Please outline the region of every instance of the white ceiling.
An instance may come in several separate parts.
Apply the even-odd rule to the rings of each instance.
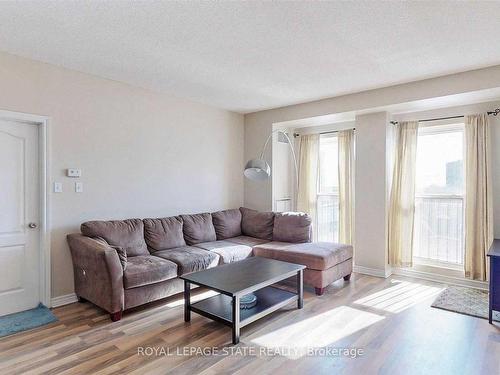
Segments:
[[[0,1],[0,50],[81,71],[244,113],[292,104],[499,64],[500,2],[187,2],[147,1],[139,2],[125,1],[56,1]]]

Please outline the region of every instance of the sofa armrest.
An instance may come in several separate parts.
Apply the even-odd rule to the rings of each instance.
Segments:
[[[77,296],[84,298],[111,313],[115,313],[124,310],[123,268],[116,250],[101,242],[80,234],[68,234],[67,239],[73,260],[75,289]]]

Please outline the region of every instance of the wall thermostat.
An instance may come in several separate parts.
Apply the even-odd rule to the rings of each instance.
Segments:
[[[81,169],[80,169],[71,168],[67,169],[67,177],[81,177],[82,173]]]

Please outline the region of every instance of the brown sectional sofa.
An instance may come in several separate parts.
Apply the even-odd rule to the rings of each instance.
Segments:
[[[89,221],[81,225],[81,234],[67,235],[74,267],[75,291],[80,300],[88,300],[109,312],[113,321],[120,320],[123,311],[182,291],[183,283],[178,276],[255,256],[263,257],[306,265],[303,282],[314,287],[320,296],[327,285],[341,278],[348,280],[352,271],[353,246],[325,242],[311,243],[311,221],[308,215],[299,213],[284,213],[260,212],[244,208],[215,212],[154,219],[132,219],[112,221]]]

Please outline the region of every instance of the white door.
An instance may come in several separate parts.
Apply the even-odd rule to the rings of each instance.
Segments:
[[[40,273],[39,182],[38,139],[38,125],[0,119],[0,316],[36,307],[40,301],[39,278]]]

